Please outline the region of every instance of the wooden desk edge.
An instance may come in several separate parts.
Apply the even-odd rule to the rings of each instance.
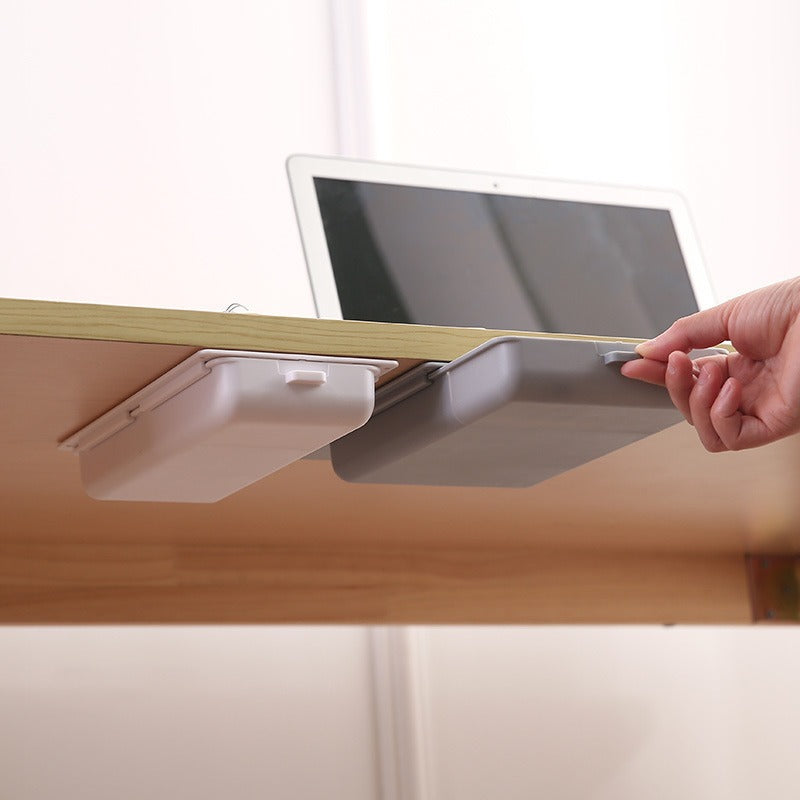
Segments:
[[[211,348],[313,353],[321,355],[337,355],[425,360],[452,360],[489,339],[504,335],[636,342],[640,340],[621,337],[603,337],[482,329],[269,316],[161,309],[0,298],[0,334],[180,345]]]
[[[7,543],[0,547],[0,624],[285,624],[289,623],[386,624],[748,624],[752,621],[744,557],[734,555],[573,552],[545,552],[514,548],[373,548],[324,545],[315,548],[222,544],[106,545]]]

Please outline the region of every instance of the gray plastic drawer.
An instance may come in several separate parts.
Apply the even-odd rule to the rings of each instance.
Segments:
[[[575,467],[677,423],[682,419],[663,388],[627,379],[619,374],[619,363],[636,356],[630,344],[582,340],[507,337],[492,340],[449,364],[421,366],[404,387],[394,382],[385,387],[389,402],[378,395],[375,414],[365,426],[330,445],[333,470],[344,480],[360,482],[465,486],[526,487]]]

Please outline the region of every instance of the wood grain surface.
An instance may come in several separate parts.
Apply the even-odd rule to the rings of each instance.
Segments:
[[[508,334],[553,338],[554,334],[507,331],[490,331],[480,328],[450,328],[430,326],[263,316],[248,314],[233,314],[7,299],[0,298],[0,334],[183,345],[195,347],[308,353],[381,358],[431,360],[451,360],[493,337]],[[591,337],[557,334],[562,338],[586,339]]]
[[[750,622],[750,610],[741,559],[734,556],[685,556],[586,552],[570,553],[494,547],[357,547],[325,542],[312,547],[220,544],[141,545],[60,543],[52,541],[44,544],[0,544],[0,622],[7,623],[471,623],[713,623],[742,624]]]

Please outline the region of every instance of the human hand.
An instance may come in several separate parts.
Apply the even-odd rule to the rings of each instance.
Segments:
[[[800,282],[799,278],[766,287],[676,321],[667,331],[637,347],[637,352],[644,358],[623,364],[622,373],[628,377],[666,386],[674,404],[695,428],[703,445],[711,452],[754,448],[800,431]],[[737,352],[691,360],[687,353],[693,349],[714,346],[729,339]]]

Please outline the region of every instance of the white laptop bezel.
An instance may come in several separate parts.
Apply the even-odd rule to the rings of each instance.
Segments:
[[[466,191],[668,210],[671,215],[690,281],[699,309],[709,308],[716,304],[713,291],[686,203],[680,194],[671,191],[602,185],[430,168],[330,157],[295,155],[287,158],[287,169],[318,318],[342,319],[342,311],[314,185],[315,177]]]

